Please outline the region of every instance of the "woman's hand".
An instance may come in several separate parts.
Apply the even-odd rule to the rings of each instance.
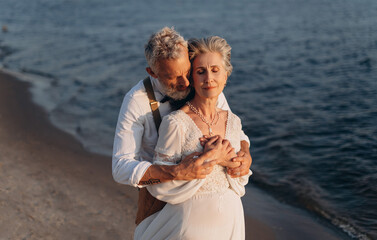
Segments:
[[[204,148],[204,152],[212,152],[212,158],[217,160],[217,164],[221,165],[222,166],[231,168],[235,168],[240,166],[240,162],[236,162],[232,161],[233,158],[237,156],[229,141],[225,139],[223,139],[218,135],[210,137],[204,136],[199,140]]]

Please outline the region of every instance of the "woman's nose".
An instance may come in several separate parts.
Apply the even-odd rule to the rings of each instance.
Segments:
[[[212,79],[212,75],[211,72],[207,71],[205,75],[205,80],[204,78],[205,83],[209,83]]]

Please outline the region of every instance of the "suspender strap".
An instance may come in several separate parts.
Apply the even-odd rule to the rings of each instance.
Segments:
[[[146,188],[139,188],[138,208],[136,217],[135,222],[137,225],[141,222],[146,218],[159,211],[162,210],[166,203],[157,199],[150,194]],[[161,121],[161,116],[158,107],[158,102],[156,101],[150,78],[146,77],[143,82],[146,89],[149,101],[153,116],[157,131],[158,131]]]
[[[146,89],[147,95],[149,100],[150,106],[157,131],[158,133],[158,130],[162,120],[161,121],[161,116],[158,107],[158,101],[156,101],[156,100],[151,82],[150,77],[148,77],[143,80],[144,85]]]

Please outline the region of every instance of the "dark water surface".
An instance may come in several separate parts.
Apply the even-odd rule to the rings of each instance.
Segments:
[[[54,123],[77,137],[92,151],[110,154],[117,117],[123,96],[135,83],[146,76],[143,47],[150,34],[166,25],[175,27],[186,38],[219,35],[227,39],[233,48],[232,59],[234,70],[225,92],[233,111],[241,117],[245,131],[251,137],[253,160],[253,182],[272,194],[280,200],[307,210],[325,219],[355,239],[377,239],[377,12],[377,0],[270,0],[238,1],[213,0],[205,1],[162,0],[136,1],[112,0],[108,1],[90,0],[42,0],[26,1],[0,0],[0,25],[7,25],[8,33],[0,33],[0,65],[12,71],[22,73],[23,78],[34,83],[33,93],[36,101],[48,110]]]

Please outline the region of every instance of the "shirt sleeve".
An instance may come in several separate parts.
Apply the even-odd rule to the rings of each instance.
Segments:
[[[131,96],[125,95],[119,115],[114,140],[112,162],[112,174],[115,181],[119,183],[131,185],[137,187],[142,187],[138,184],[148,168],[152,165],[150,162],[142,160],[139,154],[141,148],[142,138],[144,131],[144,124],[141,110],[136,101]]]
[[[225,110],[231,110],[228,104],[224,94],[222,93],[221,93],[218,98],[217,107],[222,109]],[[240,132],[240,140],[248,142],[248,143],[250,147],[250,141],[248,137],[244,132],[242,129]]]

